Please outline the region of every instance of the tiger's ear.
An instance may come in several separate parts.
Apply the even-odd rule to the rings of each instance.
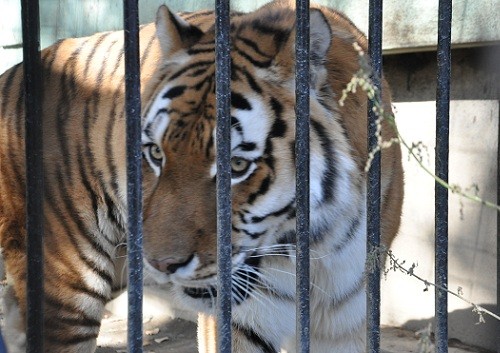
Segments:
[[[311,85],[314,86],[315,81],[322,70],[332,41],[332,30],[328,21],[320,9],[310,9],[310,45],[309,50],[311,78]],[[290,69],[287,73],[288,75],[293,74],[293,70],[295,69],[295,37],[296,29],[290,35],[285,43],[281,48],[275,59],[275,63],[279,66]]]
[[[310,9],[310,53],[311,65],[323,65],[332,41],[332,31],[331,27],[323,13],[318,9]]]
[[[186,48],[196,43],[201,37],[203,33],[199,28],[190,24],[179,16],[171,12],[165,5],[161,5],[157,11],[156,22],[156,35],[159,41],[162,52],[164,57],[167,57],[178,50]]]

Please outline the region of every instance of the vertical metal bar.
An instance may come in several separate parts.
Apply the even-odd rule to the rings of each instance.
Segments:
[[[217,255],[218,263],[217,312],[217,352],[224,353],[231,353],[231,300],[232,294],[231,271],[231,174],[230,161],[231,157],[230,124],[230,99],[231,95],[230,86],[231,61],[230,54],[230,8],[228,0],[216,0],[216,7],[216,110],[217,118],[216,137],[217,159],[217,175],[216,179],[217,193]]]
[[[497,214],[497,266],[497,314],[500,315],[500,217],[498,213]],[[497,150],[497,204],[500,204],[500,123],[498,127]],[[497,353],[500,353],[500,335],[497,335]],[[500,332],[500,321],[496,320],[497,330],[496,332]],[[500,121],[500,115],[499,118]]]
[[[452,0],[440,0],[438,12],[438,35],[437,64],[438,68],[437,77],[436,110],[436,160],[435,164],[436,176],[448,182],[449,131],[450,78],[451,74],[451,32]],[[448,197],[448,190],[437,183],[435,187],[435,279],[437,287],[447,288],[448,284]],[[447,306],[447,292],[436,289],[435,296],[435,317],[436,323],[435,336],[436,340],[435,351],[439,353],[448,352],[448,329]]]
[[[309,213],[310,209],[309,198],[309,127],[310,123],[309,106],[310,73],[309,68],[309,39],[310,35],[309,24],[310,15],[309,8],[309,0],[296,0],[296,67],[295,76],[296,82],[295,86],[296,104],[296,141],[295,145],[296,161],[296,202],[297,206],[296,223],[297,238],[296,243],[296,292],[297,298],[296,327],[297,331],[296,338],[297,352],[308,353],[310,349],[310,308],[309,293],[310,289],[309,256]]]
[[[124,0],[124,36],[125,66],[126,126],[127,156],[127,192],[128,214],[128,237],[127,241],[128,257],[128,353],[143,353],[142,320],[143,284],[142,251],[143,253],[142,212],[141,137],[141,129],[140,70],[138,0]]]
[[[0,353],[7,353],[7,352],[4,341],[2,334],[0,332]]]
[[[42,72],[41,67],[39,5],[38,0],[22,0],[22,24],[24,67],[25,111],[26,116],[25,129],[26,177],[26,226],[28,239],[27,246],[27,353],[43,352],[43,347],[43,247],[43,222],[44,218],[43,207],[43,152],[42,119]]]
[[[380,172],[381,168],[380,159],[380,153],[377,153],[368,172],[367,199],[367,252],[368,256],[379,255],[380,237]],[[378,353],[380,350],[380,267],[377,260],[376,266],[367,271],[367,352],[372,353]],[[382,0],[370,0],[369,7],[369,55],[371,59],[372,69],[372,80],[375,87],[379,90],[381,89],[382,63]],[[376,147],[378,142],[377,135],[377,122],[378,118],[373,110],[374,104],[370,99],[368,106],[368,152],[373,151]]]
[[[500,315],[500,217],[498,213],[497,214],[497,266],[497,314]],[[498,127],[497,152],[497,204],[500,204],[500,123]],[[500,353],[500,335],[497,335],[497,353]],[[497,328],[496,332],[500,332],[500,321],[496,321]],[[500,115],[499,118],[500,121]]]

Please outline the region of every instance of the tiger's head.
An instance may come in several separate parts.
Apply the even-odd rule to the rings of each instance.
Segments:
[[[215,35],[213,27],[202,30],[162,6],[157,15],[157,36],[163,55],[158,71],[146,88],[142,130],[143,158],[145,260],[147,272],[158,282],[174,282],[177,296],[203,310],[210,297],[216,295],[216,175],[217,171],[215,147],[216,104],[215,91]],[[275,255],[293,250],[295,222],[295,60],[295,12],[289,9],[267,8],[250,14],[233,16],[231,20],[231,93],[232,243],[233,289],[235,301],[241,300],[243,294],[239,290],[242,278],[248,286],[266,255]],[[333,91],[325,63],[331,46],[332,32],[330,24],[320,10],[311,10],[311,71],[310,93],[311,137],[310,178],[311,236],[320,238],[324,229],[335,225],[335,219],[356,212],[348,199],[359,199],[358,191],[350,186],[359,182],[359,173],[338,116],[336,95]]]

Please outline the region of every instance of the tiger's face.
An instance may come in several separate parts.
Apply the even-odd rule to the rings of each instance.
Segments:
[[[178,296],[184,301],[192,301],[202,310],[199,299],[209,299],[215,295],[216,277],[216,146],[215,135],[216,119],[214,34],[212,29],[203,33],[163,8],[159,12],[157,23],[159,40],[166,55],[145,105],[143,119],[144,240],[146,269],[157,282],[173,282]],[[291,249],[295,234],[295,90],[293,56],[293,11],[289,17],[282,18],[265,28],[259,18],[234,18],[232,31],[231,122],[232,263],[234,283],[251,283],[253,274],[263,256],[286,252]],[[336,216],[331,210],[322,208],[324,204],[332,201],[337,187],[328,181],[335,176],[342,153],[349,154],[344,140],[333,141],[327,137],[328,131],[341,128],[336,125],[334,104],[326,98],[332,96],[320,63],[311,68],[312,75],[310,109],[313,120],[311,124],[310,188],[312,236],[324,226],[321,220],[326,214]],[[322,42],[317,41],[311,49],[323,56],[331,41],[323,32],[330,32],[319,24],[318,34],[312,29],[311,38],[322,36]],[[343,163],[346,170],[352,171],[356,168],[346,157]],[[243,294],[235,289],[234,300],[241,300]],[[333,153],[333,143],[337,152]]]

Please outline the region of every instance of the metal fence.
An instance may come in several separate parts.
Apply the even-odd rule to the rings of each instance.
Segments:
[[[42,250],[43,220],[42,204],[43,196],[41,105],[42,96],[41,81],[38,0],[22,0],[23,42],[25,72],[27,196],[28,265],[27,353],[43,352],[43,254]],[[124,22],[125,34],[128,194],[129,215],[128,222],[129,298],[128,341],[130,353],[142,353],[142,211],[141,178],[139,46],[138,0],[124,0]],[[230,50],[229,41],[230,9],[228,0],[216,0],[216,11],[217,183],[218,279],[217,315],[218,331],[218,352],[224,353],[231,352],[231,228],[230,109]],[[301,353],[309,352],[309,158],[309,0],[297,0],[296,69],[296,102],[297,124],[296,135],[297,193],[297,347]],[[448,167],[448,134],[450,67],[451,0],[439,0],[438,69],[436,151],[436,169],[438,177],[447,181]],[[436,183],[436,284],[447,288],[447,219],[448,213],[447,190]],[[367,223],[367,252],[379,246],[380,239],[380,156],[373,161],[368,178]],[[367,352],[380,352],[380,268],[367,277]],[[373,80],[380,89],[382,63],[382,0],[370,0],[369,17],[369,53],[373,67]],[[447,352],[447,294],[436,289],[436,353]],[[369,108],[369,150],[376,146],[376,118]]]

